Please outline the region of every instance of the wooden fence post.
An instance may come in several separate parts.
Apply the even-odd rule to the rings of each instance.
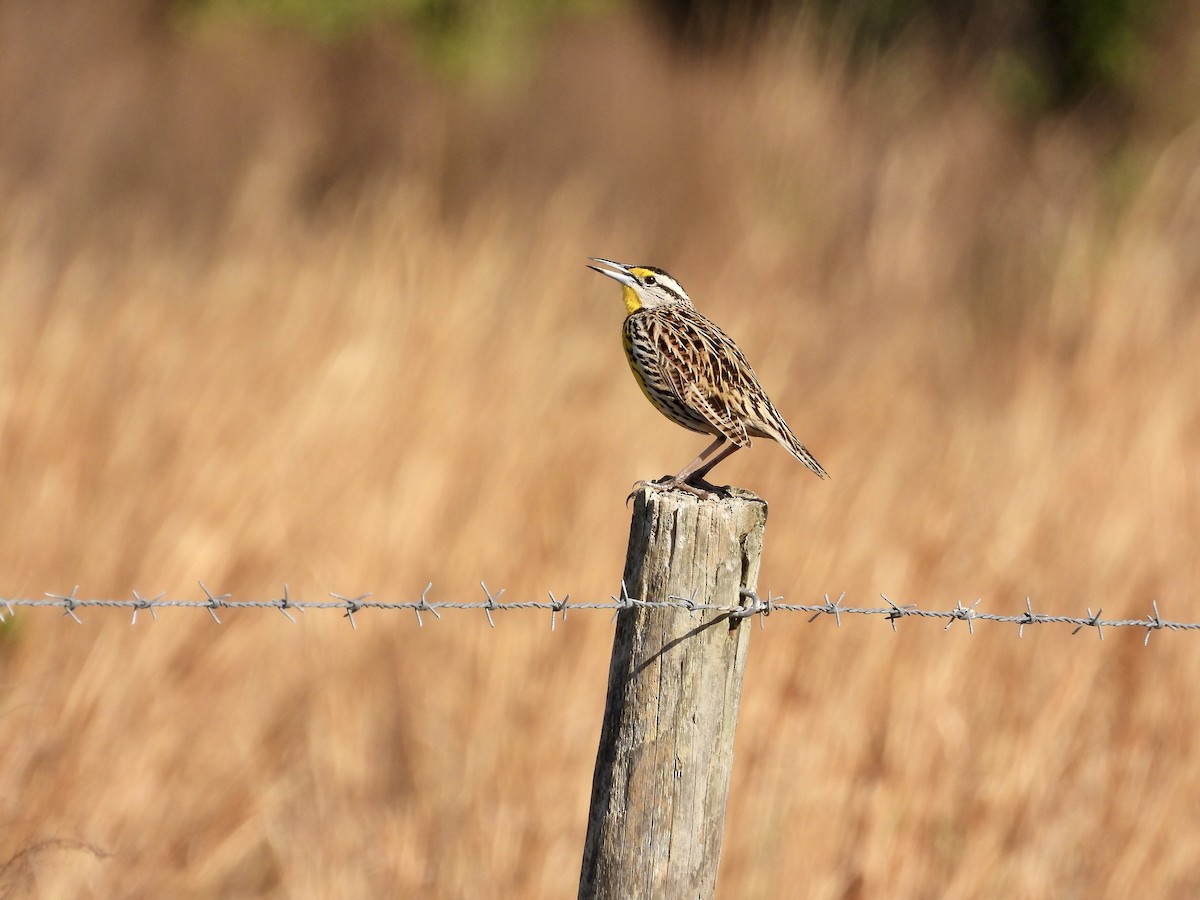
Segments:
[[[630,608],[619,612],[610,666],[607,699],[597,756],[579,890],[579,898],[710,898],[714,894],[721,847],[739,701],[751,627],[748,619],[730,619],[727,613],[670,608]],[[752,494],[734,489],[731,497],[703,501],[683,492],[643,489],[636,495],[624,576],[627,595],[638,600],[665,601],[672,597],[727,607],[745,605],[739,591],[756,589],[767,506]]]

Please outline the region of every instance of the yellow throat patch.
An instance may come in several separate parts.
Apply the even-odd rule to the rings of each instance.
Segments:
[[[627,285],[622,285],[622,298],[625,304],[627,310],[627,314],[633,314],[642,308],[642,304],[638,295],[634,289]]]

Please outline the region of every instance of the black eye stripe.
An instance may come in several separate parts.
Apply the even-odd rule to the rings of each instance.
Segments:
[[[659,284],[660,289],[678,301],[682,301],[683,297],[676,291],[664,283]]]

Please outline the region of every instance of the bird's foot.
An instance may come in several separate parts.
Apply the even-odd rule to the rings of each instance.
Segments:
[[[653,481],[641,480],[635,483],[632,491],[627,498],[627,505],[638,492],[643,489],[660,490],[679,490],[693,495],[702,500],[709,500],[717,498],[719,488],[701,480],[702,487],[679,479],[673,476],[664,476],[663,478]]]

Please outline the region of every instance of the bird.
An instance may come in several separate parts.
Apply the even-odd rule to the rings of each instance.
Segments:
[[[750,446],[752,436],[774,439],[820,478],[830,476],[793,433],[761,385],[742,350],[716,324],[699,312],[679,282],[660,267],[626,264],[592,256],[591,269],[620,283],[627,314],[623,326],[623,344],[630,368],[644,395],[665,417],[691,431],[713,435],[716,439],[675,476],[636,484],[634,494],[641,487],[682,490],[703,499],[712,499],[713,493],[698,485],[712,468],[738,450]]]

